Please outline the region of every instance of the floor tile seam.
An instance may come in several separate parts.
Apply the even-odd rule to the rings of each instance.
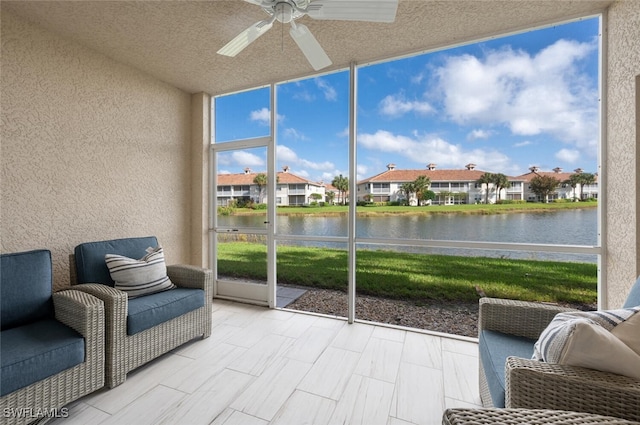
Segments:
[[[392,381],[387,380],[376,377],[363,374],[361,373],[355,372],[350,375],[352,376],[357,376],[371,380],[376,381],[387,384],[389,384],[393,385],[395,392],[395,388],[397,379],[397,375],[396,373],[396,378]]]
[[[109,419],[112,419],[129,407],[134,403],[139,401],[142,398],[151,393],[151,392],[159,387],[163,387],[169,390],[175,391],[181,393],[181,397],[177,400],[173,402],[169,407],[165,405],[166,409],[163,413],[158,419],[165,415],[165,413],[171,409],[175,409],[180,402],[186,398],[190,396],[190,394],[184,392],[168,386],[161,384],[156,384],[140,395],[124,406],[121,407],[118,412],[111,414]]]
[[[191,392],[187,392],[186,390],[181,390],[178,388],[172,387],[165,383],[159,382],[159,384],[164,385],[177,390],[185,392],[191,396],[199,392],[207,392],[200,389],[204,386],[207,385],[208,381],[217,377],[227,370],[231,372],[238,373],[251,377],[255,379],[255,376],[242,371],[234,370],[227,367],[228,365],[218,370],[199,386]]]
[[[94,406],[90,404],[85,401],[84,404],[85,404],[90,407],[99,411],[109,416],[109,418],[113,417],[113,414],[106,411],[96,406]],[[86,408],[82,410],[86,410]]]
[[[270,421],[248,413],[246,413],[240,410],[232,408],[227,406],[223,411],[218,414],[208,425],[212,425],[218,418],[219,417],[224,414],[224,413],[227,409],[232,411],[234,412],[229,415],[229,419],[233,414],[233,413],[237,412],[243,415],[245,415],[256,419],[257,420],[264,421],[268,423],[270,422]],[[226,420],[225,423],[227,422]]]
[[[442,352],[443,358],[443,362],[445,358],[445,354],[449,354],[450,355],[452,354],[458,356],[463,356],[473,360],[477,362],[478,360],[479,362],[479,356],[465,353],[454,352],[448,351],[444,351]]]
[[[336,399],[320,394],[315,393],[307,390],[301,389],[300,389],[296,387],[287,400],[283,403],[282,407],[284,407],[292,396],[297,392],[305,393],[313,396],[321,398],[328,401],[332,402],[333,406],[333,411],[332,409],[331,416],[332,416],[337,406],[340,401],[340,398]],[[342,397],[342,394],[339,396]]]
[[[434,367],[430,365],[427,365],[409,361],[401,360],[399,366],[403,365],[401,364],[406,364],[416,366],[434,371],[436,371],[441,373],[445,372],[443,367],[437,368],[439,367]]]
[[[472,402],[471,401],[455,397],[450,396],[445,394],[444,398],[446,403],[446,401],[447,399],[452,400],[458,402],[464,403],[466,404],[475,405],[479,408],[483,407],[481,406],[483,405]],[[479,400],[479,395],[478,397],[478,402]]]

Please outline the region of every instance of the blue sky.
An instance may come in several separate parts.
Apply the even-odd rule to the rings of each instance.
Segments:
[[[428,163],[435,163],[439,169],[460,169],[470,162],[476,164],[478,169],[515,176],[526,173],[534,165],[546,171],[559,166],[567,172],[579,167],[588,172],[596,172],[599,128],[598,119],[598,19],[594,18],[364,67],[358,68],[357,163],[358,180],[386,171],[386,164],[393,163],[400,169],[424,169]],[[288,165],[293,173],[315,181],[329,182],[338,174],[348,175],[348,121],[349,75],[344,71],[278,85],[277,168]],[[269,135],[269,88],[216,98],[216,141],[224,141]],[[237,173],[248,167],[256,171],[266,171],[265,153],[237,152],[220,156],[219,172]]]

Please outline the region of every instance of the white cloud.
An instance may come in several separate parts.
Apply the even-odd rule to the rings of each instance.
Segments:
[[[514,135],[530,135],[549,134],[594,156],[597,152],[597,89],[585,74],[581,74],[577,64],[597,48],[596,43],[580,43],[573,41],[559,40],[533,56],[526,52],[507,49],[490,51],[482,58],[466,55],[449,57],[441,68],[435,70],[446,113],[452,120],[460,124],[486,123],[506,125]]]
[[[434,112],[434,108],[427,102],[419,101],[410,101],[404,100],[403,96],[387,95],[379,104],[379,109],[381,114],[391,117],[398,117],[410,112],[414,112],[421,115],[426,115]]]
[[[297,175],[305,176],[309,175],[307,170],[310,169],[316,171],[325,171],[332,170],[336,167],[332,162],[328,161],[320,162],[316,162],[301,158],[290,148],[285,145],[277,145],[277,157],[279,163],[286,164],[292,168],[292,172]]]
[[[271,114],[269,108],[260,108],[262,109],[251,111],[250,114],[250,121],[256,121],[263,125],[270,125],[270,120]],[[277,119],[279,123],[284,120],[284,116],[279,114],[278,113]]]
[[[294,163],[298,161],[298,158],[296,153],[285,145],[277,145],[277,151],[276,149],[278,161],[282,163]]]
[[[534,143],[526,139],[526,141],[519,142],[514,144],[513,146],[517,148],[531,145]]]
[[[423,80],[425,78],[425,74],[422,72],[420,73],[415,75],[410,78],[411,83],[416,84],[420,84]]]
[[[579,161],[580,157],[580,153],[578,150],[566,149],[560,149],[555,155],[556,159],[569,163],[576,163]]]
[[[268,108],[261,108],[263,109],[252,111],[251,111],[250,115],[250,119],[253,121],[257,121],[265,125],[269,125],[270,121],[270,112]]]
[[[488,139],[493,133],[494,132],[480,129],[473,129],[467,136],[467,140]]]
[[[287,128],[283,130],[283,135],[288,138],[296,140],[303,140],[301,141],[309,140],[307,136],[302,133],[294,128]]]
[[[248,167],[260,167],[264,165],[264,159],[254,154],[244,151],[234,151],[231,156],[231,161],[235,164],[243,168]]]
[[[315,78],[314,81],[316,85],[323,93],[326,100],[332,101],[336,101],[338,96],[336,90],[325,80],[321,78]]]
[[[438,137],[427,135],[415,135],[411,137],[397,135],[387,131],[380,130],[373,134],[360,134],[357,141],[362,147],[384,153],[397,154],[423,167],[432,162],[438,164],[438,168],[450,168],[461,169],[468,163],[474,163],[482,170],[508,173],[516,171],[509,158],[502,153],[494,150],[481,149],[465,150],[459,145],[452,144]]]

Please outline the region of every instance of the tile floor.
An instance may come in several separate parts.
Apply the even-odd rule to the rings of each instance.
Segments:
[[[459,339],[366,323],[349,324],[340,319],[216,300],[213,304],[213,330],[210,338],[191,342],[130,373],[125,383],[113,389],[103,389],[69,405],[69,417],[48,422],[55,425],[94,424],[162,424],[265,425],[339,424],[388,425],[439,424],[445,407],[479,407],[477,343],[470,339]]]

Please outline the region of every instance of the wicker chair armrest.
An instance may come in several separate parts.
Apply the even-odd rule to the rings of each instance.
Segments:
[[[106,360],[108,365],[112,365],[124,357],[126,353],[128,298],[127,294],[117,289],[102,284],[94,283],[74,285],[73,289],[90,294],[98,298],[104,302],[105,310],[105,330]],[[107,378],[112,375],[111,371],[107,367]]]
[[[72,328],[85,337],[100,333],[104,334],[105,319],[104,318],[104,302],[90,294],[75,290],[64,290],[53,294],[53,298],[55,314],[55,319]]]
[[[479,314],[478,331],[491,330],[513,335],[523,336],[532,339],[537,339],[541,333],[558,313],[576,311],[576,310],[548,304],[507,299],[489,298],[481,298],[479,301]]]
[[[213,284],[213,274],[212,270],[190,265],[175,264],[175,265],[167,265],[167,273],[171,281],[178,287],[202,289],[206,291],[208,290],[212,292]]]
[[[590,413],[640,421],[640,381],[625,376],[584,368],[565,365],[551,364],[523,358],[509,357],[506,362],[505,395],[506,407],[511,408],[546,409],[565,410]]]
[[[75,385],[85,388],[89,391],[103,386],[105,379],[105,351],[106,343],[105,336],[106,324],[104,302],[88,293],[74,290],[65,290],[53,294],[55,318],[59,321],[79,332],[85,338],[85,375],[80,375],[75,378],[82,381],[67,381],[65,385]]]

